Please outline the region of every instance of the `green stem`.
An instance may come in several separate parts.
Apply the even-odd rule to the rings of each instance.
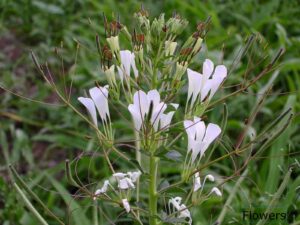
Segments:
[[[157,223],[157,218],[156,220],[157,212],[157,174],[159,158],[156,157],[152,154],[150,157],[150,166],[149,173],[150,177],[149,190],[149,212],[150,210],[149,223],[151,225],[156,225]]]
[[[135,139],[136,155],[136,159],[139,164],[140,166],[141,164],[141,160],[140,145],[140,141],[139,132],[135,130],[134,131],[135,135]],[[136,186],[136,201],[139,202],[140,188],[140,181],[138,178]],[[140,219],[140,214],[138,209],[137,212],[137,218]],[[133,125],[134,127],[134,124]]]
[[[99,225],[98,220],[98,205],[97,201],[94,201],[93,204],[93,225]]]

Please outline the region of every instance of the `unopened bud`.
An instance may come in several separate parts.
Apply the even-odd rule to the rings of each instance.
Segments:
[[[203,39],[199,37],[196,42],[194,46],[192,51],[194,55],[198,53],[201,47],[201,45],[203,41]]]
[[[181,63],[177,62],[176,65],[175,75],[174,77],[176,80],[180,80],[182,76],[185,72],[187,69],[188,63],[185,62]]]
[[[118,54],[120,50],[119,44],[119,40],[118,36],[112,36],[108,38],[106,38],[106,39],[110,48],[113,53]]]
[[[106,76],[107,80],[109,84],[109,86],[114,87],[118,84],[116,84],[115,71],[115,65],[111,65],[113,66],[109,66],[111,67],[109,68],[104,69],[104,72]]]
[[[168,56],[173,56],[177,46],[177,42],[167,41],[165,43],[165,55]]]

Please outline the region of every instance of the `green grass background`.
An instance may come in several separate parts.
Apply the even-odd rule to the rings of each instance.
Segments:
[[[294,119],[288,128],[264,153],[261,158],[253,160],[248,168],[248,176],[243,182],[229,207],[223,224],[246,224],[241,219],[243,209],[257,206],[267,206],[279,186],[291,163],[299,159],[300,135],[299,136],[300,82],[299,72],[300,68],[300,3],[296,1],[273,0],[267,1],[244,0],[228,1],[198,1],[168,0],[164,1],[143,1],[144,6],[150,13],[151,18],[165,12],[167,18],[175,11],[191,22],[180,37],[185,38],[189,36],[198,22],[212,15],[212,26],[206,40],[207,50],[201,52],[192,67],[199,70],[203,57],[209,57],[218,62],[222,61],[229,66],[250,33],[256,34],[257,40],[254,48],[237,66],[225,86],[235,85],[243,81],[244,71],[253,66],[252,77],[264,67],[281,47],[286,51],[275,69],[246,92],[227,101],[229,116],[224,140],[229,150],[244,125],[244,121],[258,101],[259,92],[274,74],[273,92],[265,102],[250,130],[259,131],[267,124],[287,108],[291,107],[294,113]],[[62,73],[61,60],[55,53],[54,48],[64,46],[58,51],[63,54],[66,77],[68,81],[73,73],[74,81],[72,99],[77,105],[76,98],[84,89],[92,86],[95,80],[103,80],[99,68],[94,40],[96,32],[103,37],[104,33],[102,18],[103,11],[108,17],[120,14],[121,22],[127,25],[131,32],[133,28],[131,24],[133,13],[139,9],[141,2],[137,1],[95,0],[66,0],[46,1],[30,0],[18,1],[0,0],[0,82],[3,87],[28,98],[48,102],[52,104],[60,104],[57,98],[37,73],[31,60],[29,51],[33,50],[39,57],[41,63],[48,61],[56,76]],[[54,213],[65,218],[67,210],[77,210],[70,214],[72,224],[82,225],[90,223],[91,200],[81,198],[71,201],[74,190],[67,184],[64,172],[64,160],[68,158],[73,159],[83,151],[90,152],[96,147],[86,137],[90,132],[86,125],[68,108],[35,103],[0,89],[0,175],[0,224],[37,224],[35,220],[21,202],[20,198],[11,186],[7,164],[14,164],[28,184]],[[200,207],[193,210],[194,224],[213,224],[237,180],[233,179],[224,185],[224,199],[214,198],[206,202]],[[99,181],[109,176],[109,172],[100,158],[82,157],[77,166],[78,176],[89,182]],[[280,201],[281,210],[295,214],[300,221],[299,170],[295,171]],[[229,159],[214,164],[206,172],[216,171],[223,176],[230,176],[234,171],[234,163]],[[122,130],[122,139],[131,138],[132,134],[127,132],[124,121],[116,121],[116,127]],[[208,115],[212,121],[220,121],[223,107],[219,106]],[[169,162],[170,169],[164,169],[166,173],[177,174],[176,163]],[[78,52],[76,66],[75,63],[77,40],[82,44]],[[256,66],[257,60],[263,56],[269,59]],[[214,153],[216,157],[226,153],[224,149]],[[42,210],[41,214],[48,218]],[[56,224],[50,219],[50,224]],[[129,224],[125,222],[118,224]]]

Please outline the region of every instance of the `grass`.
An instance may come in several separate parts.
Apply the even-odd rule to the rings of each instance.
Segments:
[[[11,177],[6,166],[13,163],[28,185],[56,215],[62,218],[69,218],[72,224],[89,224],[91,202],[87,198],[73,199],[76,190],[68,185],[64,170],[64,162],[66,158],[73,159],[73,168],[78,158],[77,170],[78,176],[83,178],[84,183],[98,182],[110,175],[102,159],[88,156],[97,147],[89,138],[89,130],[71,110],[61,106],[57,98],[45,84],[35,69],[29,54],[30,48],[38,55],[42,63],[48,61],[56,76],[57,81],[63,85],[63,79],[58,79],[62,73],[67,82],[73,81],[73,91],[70,99],[74,102],[81,90],[92,85],[95,80],[102,81],[104,76],[100,73],[95,42],[96,32],[103,38],[102,11],[109,17],[114,13],[119,13],[124,24],[130,24],[132,15],[140,5],[140,1],[94,1],[35,1],[27,0],[24,4],[2,0],[0,4],[0,83],[2,87],[13,92],[0,90],[1,95],[0,106],[1,151],[0,170],[0,224],[37,224],[31,213],[18,203],[21,198],[12,187]],[[256,106],[258,111],[253,122],[246,133],[246,140],[249,140],[287,109],[291,108],[294,116],[290,125],[279,138],[266,148],[249,166],[247,176],[239,186],[237,192],[227,210],[223,223],[246,224],[242,219],[242,209],[258,206],[267,209],[288,171],[289,166],[299,158],[300,137],[299,133],[300,85],[299,73],[300,69],[300,20],[297,18],[300,12],[300,5],[295,1],[241,1],[195,1],[144,1],[145,8],[155,17],[163,12],[169,17],[174,10],[191,22],[182,36],[188,37],[198,22],[206,19],[208,15],[212,16],[212,26],[207,38],[207,45],[193,64],[194,69],[199,69],[203,58],[208,57],[230,66],[244,43],[251,34],[255,34],[254,44],[240,63],[232,66],[232,72],[224,90],[225,94],[237,89],[233,86],[241,83],[245,76],[252,77],[269,63],[280,48],[284,48],[285,52],[275,69],[263,77],[259,82],[236,97],[230,98],[226,101],[228,112],[226,131],[221,144],[213,154],[213,159],[225,155],[236,143],[236,138],[245,127],[245,120],[249,118]],[[218,217],[226,198],[235,187],[239,177],[235,177],[224,185],[225,198],[221,199],[212,199],[192,212],[197,224],[212,224]],[[295,220],[300,220],[299,210],[299,169],[296,168],[280,198],[280,209],[286,212],[295,212]],[[241,162],[248,155],[240,154],[211,165],[204,173],[216,173],[228,177],[235,173]],[[261,91],[272,78],[272,90],[260,106]],[[169,161],[170,169],[163,171],[176,181],[176,162]],[[222,105],[208,115],[213,121],[221,121]],[[128,125],[120,120],[115,125],[124,132],[122,139],[128,138]],[[104,208],[102,214],[110,217],[119,212],[115,209],[109,211]],[[37,207],[42,216],[46,217],[52,224],[56,224],[41,208]],[[272,129],[267,135],[272,136],[277,129]],[[44,101],[50,104],[41,104],[35,101]],[[61,70],[62,58],[65,70]],[[60,54],[54,52],[55,46]],[[106,219],[101,217],[100,224]],[[283,126],[284,120],[277,127]],[[116,121],[118,116],[112,115]],[[262,56],[266,59],[260,62]]]

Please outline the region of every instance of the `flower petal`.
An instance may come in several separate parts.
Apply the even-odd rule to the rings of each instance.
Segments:
[[[148,99],[146,93],[144,91],[138,90],[140,91],[135,92],[133,99],[134,106],[135,104],[138,109],[142,120],[143,119],[144,119],[145,114],[149,111],[149,106],[150,102],[148,102]]]
[[[133,52],[131,55],[131,67],[132,67],[135,78],[139,77],[138,76],[138,72],[135,61],[135,55]]]
[[[221,128],[218,125],[211,123],[209,124],[208,124],[203,142],[205,142],[205,144],[202,149],[201,152],[201,158],[211,143],[218,137],[221,132]]]
[[[164,102],[160,102],[154,109],[153,107],[153,110],[150,121],[151,121],[153,127],[155,131],[157,131],[159,122],[161,116],[164,112],[166,110],[167,106]]]
[[[141,172],[139,171],[135,172],[129,172],[127,173],[130,178],[132,181],[132,182],[136,182],[139,178],[141,174]]]
[[[160,95],[158,91],[154,89],[155,90],[150,90],[147,94],[147,96],[149,104],[150,104],[151,100],[153,103],[153,108],[154,108],[159,104],[160,100]]]
[[[126,76],[130,76],[130,70],[132,58],[131,52],[128,50],[124,50],[120,51],[121,62],[123,71],[123,73],[124,71]]]
[[[202,75],[199,73],[190,69],[187,69],[188,79],[188,102],[192,95],[192,97],[191,105],[192,107],[197,97],[200,92],[202,83]]]
[[[107,116],[109,119],[109,114],[108,99],[108,90],[104,87],[94,87],[89,90],[90,95],[94,102],[102,120],[105,121]]]
[[[227,74],[227,69],[224,65],[220,65],[216,67],[215,72],[213,75],[211,87],[211,90],[209,98],[210,100],[216,92],[223,81],[226,78]]]
[[[172,111],[166,114],[162,114],[160,117],[160,129],[167,129],[170,125],[172,118],[175,112],[176,111]]]
[[[89,113],[92,118],[93,122],[95,125],[96,127],[97,125],[97,117],[96,110],[93,100],[91,98],[79,97],[78,100],[85,106]]]
[[[204,84],[206,80],[209,79],[213,72],[214,68],[214,63],[209,59],[205,59],[204,63],[203,64],[203,74]]]
[[[130,104],[128,107],[128,109],[132,116],[134,122],[135,128],[135,129],[139,131],[141,128],[142,122],[142,118],[140,112],[140,111],[137,107],[136,105]]]
[[[131,209],[130,210],[130,205],[127,199],[122,199],[122,202],[123,206],[127,213],[129,213]]]
[[[199,190],[200,189],[202,185],[201,186],[201,181],[200,176],[198,171],[196,174],[195,172],[194,179],[194,187],[193,191],[195,192]]]

